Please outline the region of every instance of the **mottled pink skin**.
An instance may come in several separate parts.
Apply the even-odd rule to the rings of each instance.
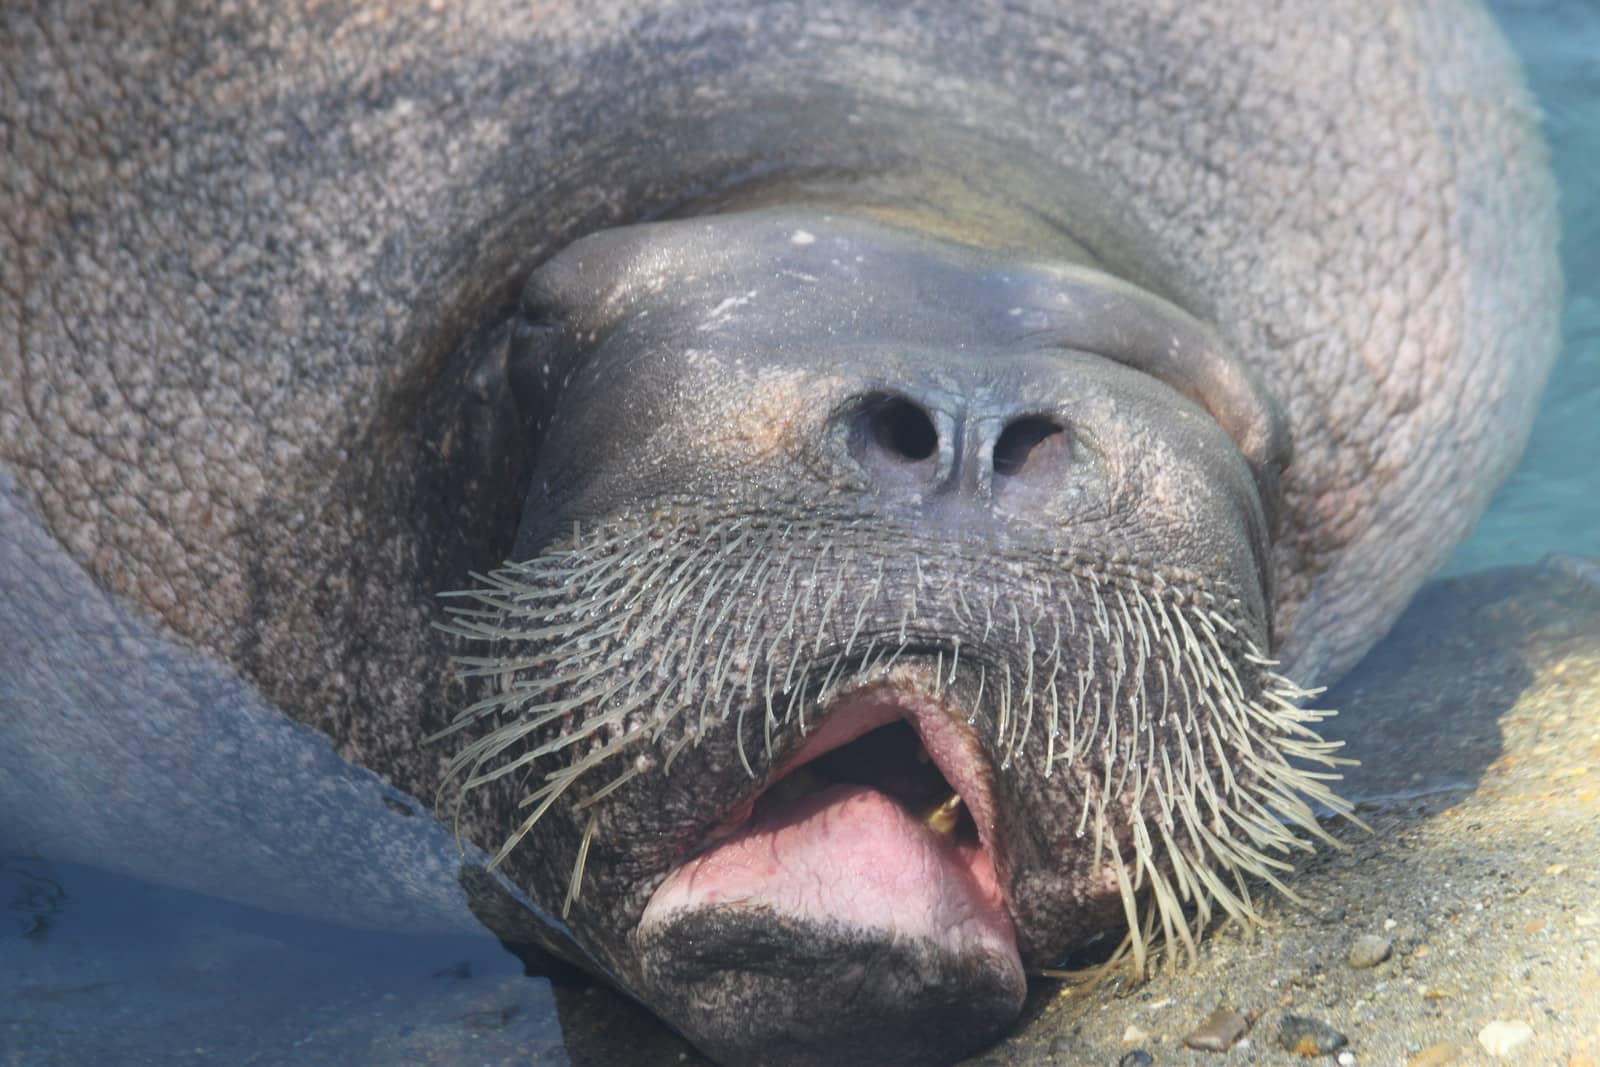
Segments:
[[[671,874],[652,896],[639,925],[642,932],[702,907],[767,909],[791,918],[877,930],[892,938],[926,938],[954,952],[988,954],[1021,977],[1022,967],[1008,901],[992,860],[995,839],[991,792],[975,740],[957,710],[907,685],[877,685],[842,700],[774,781],[883,725],[904,717],[914,727],[932,759],[970,810],[980,834],[976,845],[938,834],[880,791],[860,785],[832,785],[791,803],[777,805],[750,820],[748,809],[725,838]]]
[[[983,951],[1020,973],[1022,968],[1013,928],[991,860],[980,845],[952,843],[915,819],[885,794],[865,786],[835,785],[764,815],[743,830],[674,872],[653,896],[644,914],[643,928],[669,920],[676,913],[707,907],[761,908],[816,922],[835,922],[883,933],[892,939],[926,938],[960,953]]]

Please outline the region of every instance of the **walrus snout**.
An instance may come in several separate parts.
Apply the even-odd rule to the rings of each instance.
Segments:
[[[1125,282],[1074,264],[1015,259],[842,215],[778,209],[602,231],[560,252],[529,281],[511,374],[524,409],[548,411],[512,559],[459,608],[454,632],[494,646],[470,668],[494,683],[458,720],[453,772],[503,819],[495,862],[569,922],[618,980],[728,1062],[919,1062],[982,1042],[1020,1011],[1025,970],[1052,966],[1082,942],[1126,922],[1137,955],[1157,923],[1172,938],[1189,937],[1185,907],[1249,913],[1248,892],[1210,869],[1271,875],[1277,852],[1300,844],[1279,815],[1317,833],[1305,796],[1340,803],[1286,757],[1330,762],[1293,685],[1271,672],[1268,552],[1278,473],[1289,458],[1274,403],[1193,318]],[[841,970],[845,1002],[816,997],[814,975],[822,965]],[[800,766],[823,780],[796,786]]]
[[[525,559],[569,522],[599,520],[621,505],[714,484],[754,497],[800,483],[862,499],[886,516],[1004,539],[1017,524],[1102,524],[1131,553],[1147,531],[1146,498],[1157,497],[1195,531],[1187,546],[1205,566],[1244,567],[1266,590],[1268,545],[1289,450],[1277,405],[1203,325],[1167,302],[1114,277],[1071,262],[1013,258],[850,217],[800,209],[767,210],[606,230],[576,242],[536,272],[523,299],[524,345],[512,361],[512,377],[543,391],[522,406],[553,409],[514,556]],[[1178,467],[1163,467],[1154,456],[1174,453]]]

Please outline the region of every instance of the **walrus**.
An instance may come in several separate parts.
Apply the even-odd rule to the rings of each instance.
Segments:
[[[943,1063],[990,1040],[1017,1018],[1029,978],[1096,937],[1181,946],[1216,912],[1245,916],[1339,801],[1312,691],[1352,665],[1471,523],[1518,454],[1557,341],[1554,201],[1532,106],[1488,17],[1472,3],[722,4],[656,6],[279,4],[141,13],[122,5],[24,4],[5,14],[0,322],[0,806],[9,843],[259,905],[381,928],[518,930],[627,991],[724,1063]]]

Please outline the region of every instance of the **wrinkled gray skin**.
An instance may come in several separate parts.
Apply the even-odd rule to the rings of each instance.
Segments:
[[[1303,684],[1334,679],[1374,641],[1476,516],[1520,449],[1555,342],[1554,215],[1533,111],[1502,44],[1475,6],[1284,0],[1268,6],[1152,0],[1135,4],[675,5],[638,9],[484,3],[421,11],[281,4],[149,14],[124,5],[8,4],[0,22],[0,841],[263,905],[381,928],[461,928],[483,901],[457,880],[507,839],[541,777],[468,791],[458,813],[465,858],[450,839],[452,740],[423,744],[482,690],[455,677],[436,596],[509,559],[533,558],[593,530],[639,530],[674,515],[724,535],[738,516],[788,517],[839,543],[836,582],[880,634],[901,626],[909,564],[966,576],[1022,572],[1035,592],[1053,559],[1215,590],[1231,623]],[[640,932],[650,894],[803,740],[787,722],[767,754],[759,718],[710,730],[666,775],[646,751],[639,776],[608,798],[567,929],[541,936],[628,989],[729,1061],[947,1059],[1007,1026],[1021,1001],[1016,976],[984,959],[803,922],[705,912]],[[961,681],[947,702],[971,708],[995,812],[983,843],[996,857],[1023,965],[1038,968],[1123,914],[1109,869],[1071,831],[1093,788],[1077,767],[1040,775],[1041,730],[1002,768],[993,714]],[[586,814],[570,810],[582,789],[554,809],[498,869],[501,885],[547,916],[561,911]],[[851,680],[915,690],[972,619],[923,603],[920,642],[895,670]],[[724,626],[769,627],[802,609],[744,588]],[[1092,276],[1086,303],[1060,295]]]

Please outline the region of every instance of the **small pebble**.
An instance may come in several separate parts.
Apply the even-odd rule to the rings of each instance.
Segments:
[[[1249,1027],[1249,1020],[1239,1012],[1222,1008],[1218,1008],[1209,1015],[1192,1031],[1182,1038],[1182,1043],[1190,1049],[1219,1052],[1226,1051],[1243,1037]]]
[[[1340,1067],[1354,1067],[1357,1061],[1355,1055],[1348,1050],[1339,1052],[1336,1061]]]
[[[1280,1019],[1277,1041],[1279,1046],[1302,1057],[1310,1058],[1334,1053],[1348,1044],[1348,1037],[1322,1021],[1309,1017],[1285,1014]]]
[[[1131,1051],[1122,1056],[1118,1062],[1118,1067],[1152,1067],[1154,1060],[1148,1052],[1141,1049]]]
[[[1529,1024],[1519,1021],[1494,1020],[1488,1023],[1477,1035],[1477,1040],[1491,1055],[1500,1058],[1505,1058],[1532,1039],[1534,1032]]]
[[[1121,1038],[1122,1043],[1129,1046],[1138,1045],[1148,1039],[1149,1033],[1136,1025],[1130,1024],[1125,1029]]]
[[[1461,1050],[1449,1043],[1436,1043],[1420,1050],[1406,1062],[1406,1067],[1446,1067],[1458,1059]]]
[[[1393,943],[1387,938],[1376,935],[1364,935],[1356,940],[1351,947],[1347,958],[1350,966],[1359,969],[1372,968],[1390,957]]]

